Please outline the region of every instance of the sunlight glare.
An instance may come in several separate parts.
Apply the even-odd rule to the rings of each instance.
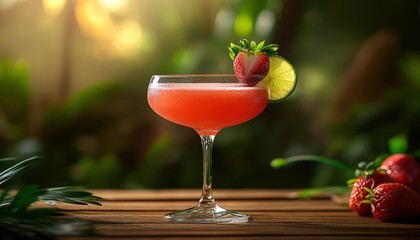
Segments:
[[[21,2],[26,1],[24,0],[0,0],[0,10],[9,8],[18,3]]]
[[[79,24],[82,30],[90,36],[98,39],[102,39],[107,38],[113,34],[114,30],[114,25],[111,18],[110,14],[103,10],[96,4],[92,1],[78,1],[76,9],[76,17]]]
[[[128,1],[120,1],[118,6],[117,1],[105,0],[101,1],[95,0],[79,0],[76,9],[76,17],[81,29],[90,37],[94,39],[93,49],[92,49],[94,56],[100,59],[111,59],[117,57],[129,57],[137,54],[143,41],[143,32],[140,24],[136,21],[128,19],[122,21],[114,18],[114,14],[109,11],[109,6],[114,6],[114,9],[120,9],[128,3]]]
[[[142,30],[138,22],[130,20],[125,20],[116,30],[114,40],[114,45],[116,49],[117,50],[118,50],[120,54],[124,55],[128,55],[135,54],[139,47],[142,34]]]
[[[101,6],[103,8],[109,12],[117,13],[126,11],[128,7],[129,3],[128,0],[98,0],[98,2]]]
[[[43,3],[44,11],[47,15],[51,16],[55,16],[59,15],[62,11],[66,2],[66,0],[43,0]]]

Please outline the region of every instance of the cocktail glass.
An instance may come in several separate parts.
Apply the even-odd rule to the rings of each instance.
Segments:
[[[150,107],[160,116],[172,122],[194,129],[199,135],[201,139],[203,155],[203,181],[202,194],[197,205],[191,208],[166,214],[165,218],[171,221],[180,222],[212,223],[229,222],[246,222],[250,217],[246,214],[227,210],[217,205],[212,192],[212,149],[215,136],[221,129],[248,121],[261,113],[267,105],[268,97],[267,90],[263,87],[256,86],[252,87],[239,83],[236,77],[232,75],[202,74],[204,75],[153,75],[150,81],[147,96]]]

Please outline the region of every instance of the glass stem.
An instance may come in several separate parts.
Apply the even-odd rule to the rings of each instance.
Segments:
[[[215,205],[215,201],[213,197],[212,190],[212,152],[215,135],[200,135],[202,147],[203,155],[203,182],[202,195],[199,201],[199,206],[204,207],[214,207]]]

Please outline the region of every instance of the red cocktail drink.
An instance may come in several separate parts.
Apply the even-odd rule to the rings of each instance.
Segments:
[[[243,84],[236,83],[162,83],[149,86],[148,95],[148,100],[149,104],[154,111],[164,118],[178,124],[195,129],[201,135],[214,135],[223,128],[239,124],[247,121],[255,117],[264,110],[267,104],[267,92],[265,88],[261,87],[249,87]]]
[[[196,206],[188,209],[166,214],[166,219],[177,222],[211,223],[230,222],[246,222],[249,218],[247,214],[227,210],[218,206],[213,198],[212,189],[212,176],[211,172],[213,143],[215,135],[222,129],[245,122],[255,117],[263,111],[268,101],[268,93],[264,87],[254,86],[238,83],[238,79],[233,75],[220,75],[209,74],[205,75],[156,75],[152,77],[148,90],[148,103],[157,114],[170,121],[196,130],[200,136],[203,150],[203,186],[201,198]]]

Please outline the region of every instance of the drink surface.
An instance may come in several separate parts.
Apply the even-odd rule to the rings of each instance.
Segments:
[[[264,110],[267,104],[268,95],[266,89],[262,87],[250,87],[237,83],[159,83],[149,86],[148,93],[148,102],[152,109],[158,114],[164,118],[175,123],[195,129],[201,135],[208,135],[215,134],[223,128],[239,124],[247,121],[255,117]]]

